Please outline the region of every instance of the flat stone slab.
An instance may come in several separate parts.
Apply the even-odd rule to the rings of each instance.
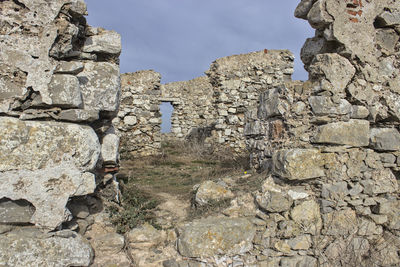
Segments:
[[[252,241],[256,232],[256,228],[249,220],[242,218],[220,218],[213,217],[194,221],[185,225],[179,229],[178,248],[181,255],[188,257],[210,257],[216,255],[231,255],[242,254],[252,249]]]
[[[341,122],[331,123],[317,127],[317,132],[313,140],[314,143],[321,143],[343,145],[347,145],[356,147],[369,146],[369,122],[365,120],[356,120],[352,119],[347,122]]]

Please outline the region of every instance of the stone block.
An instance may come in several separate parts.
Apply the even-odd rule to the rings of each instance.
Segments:
[[[84,69],[84,65],[82,62],[76,61],[62,61],[60,62],[59,62],[54,72],[54,74],[68,74],[75,75],[82,71]]]
[[[91,122],[95,121],[99,119],[99,112],[95,110],[72,109],[71,109],[67,109],[69,110],[62,110],[58,115],[58,119],[63,121],[76,122]]]
[[[378,151],[395,151],[400,150],[400,134],[398,130],[394,128],[372,128],[370,132],[370,146],[374,149]]]
[[[119,106],[120,88],[119,66],[118,65],[106,62],[86,62],[85,65],[84,70],[77,75],[79,81],[84,104],[84,110],[90,110],[116,112]]]
[[[307,200],[297,205],[291,210],[290,215],[295,222],[301,226],[303,233],[309,233],[314,235],[318,234],[322,227],[322,223],[320,211],[320,208],[318,204],[315,200]]]
[[[345,58],[337,54],[333,53],[327,53],[321,54],[315,56],[309,67],[310,74],[311,78],[316,79],[326,79],[331,85],[330,91],[334,93],[344,93],[345,89],[353,77],[355,73],[355,69],[353,65]]]
[[[324,167],[326,160],[326,156],[319,151],[315,149],[290,149],[288,150],[279,150],[273,154],[273,170],[274,174],[287,179],[292,180],[302,180],[314,178],[321,177],[325,176]]]
[[[103,164],[117,164],[119,160],[119,149],[120,137],[113,133],[108,133],[103,137],[101,147],[101,159],[102,157]]]
[[[315,115],[342,115],[349,114],[351,111],[351,105],[348,101],[344,99],[340,99],[340,101],[338,104],[334,103],[333,102],[329,97],[321,96],[311,96],[308,100]]]
[[[322,143],[342,145],[347,145],[356,147],[369,146],[369,122],[364,120],[353,120],[353,119],[346,122],[341,122],[331,123],[317,127],[317,132],[314,137],[313,140],[314,143]]]
[[[52,79],[49,85],[49,95],[52,101],[52,105],[57,106],[64,108],[79,108],[83,105],[79,82],[75,76],[71,75],[66,75],[57,74],[53,75]]]
[[[245,253],[252,249],[252,242],[256,233],[256,228],[249,220],[242,218],[227,218],[209,217],[209,218],[197,220],[183,225],[179,230],[178,228],[179,235],[177,243],[178,250],[181,255],[187,257],[211,257],[217,255],[231,256],[233,255]]]
[[[295,10],[294,15],[295,17],[303,19],[307,19],[307,15],[312,7],[314,3],[317,0],[302,0],[298,5]]]
[[[223,186],[212,181],[206,181],[201,184],[197,190],[195,197],[195,200],[197,204],[201,205],[205,205],[209,203],[211,201],[219,201],[225,199],[233,198],[235,196],[234,195],[230,190]]]
[[[82,49],[83,52],[92,53],[99,53],[112,54],[119,55],[121,52],[121,37],[117,32],[113,31],[111,31],[103,30],[100,34],[88,37],[85,41],[85,42]]]
[[[91,263],[94,255],[91,246],[79,235],[66,229],[59,234],[60,232],[53,233],[53,236],[44,236],[40,234],[34,234],[28,235],[23,233],[11,233],[2,235],[0,245],[0,263],[6,266],[89,266]]]
[[[280,99],[281,93],[284,89],[283,87],[276,87],[278,88],[270,89],[260,95],[260,102],[258,110],[258,118],[262,119],[266,119],[271,117],[280,116],[284,114],[288,108],[286,104]]]
[[[326,235],[341,236],[345,236],[349,235],[358,231],[358,227],[357,218],[355,211],[349,208],[342,210],[336,211],[329,213],[323,215],[324,230]]]

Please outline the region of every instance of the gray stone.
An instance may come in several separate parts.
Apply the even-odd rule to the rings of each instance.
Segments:
[[[216,183],[212,181],[206,181],[201,184],[197,190],[195,197],[195,200],[197,204],[201,205],[205,205],[212,201],[219,201],[225,199],[233,198],[234,194],[228,189],[226,187]]]
[[[108,233],[106,234],[100,235],[96,235],[91,241],[91,243],[95,252],[99,254],[99,255],[108,253],[111,254],[116,254],[123,250],[125,244],[125,240],[124,236],[121,235],[116,233]]]
[[[57,106],[64,108],[80,108],[82,105],[82,98],[78,79],[72,75],[66,75],[56,74],[58,75],[53,75],[52,79],[49,85],[49,95],[52,101],[52,105]]]
[[[286,193],[285,192],[267,191],[267,192],[260,194],[256,196],[256,201],[259,206],[263,209],[269,212],[281,212],[289,210],[293,203],[293,199]]]
[[[242,218],[222,218],[210,217],[208,218],[194,221],[183,225],[179,230],[179,235],[177,244],[179,253],[186,257],[210,257],[216,255],[224,255],[228,256],[245,253],[252,249],[252,242],[255,236],[256,230],[255,226],[249,220]]]
[[[117,164],[119,161],[119,143],[120,139],[116,134],[112,133],[108,133],[103,137],[101,147],[101,158],[103,162],[103,164],[108,164],[112,163],[113,164]]]
[[[328,235],[339,236],[345,236],[349,235],[358,231],[357,222],[357,217],[355,211],[349,208],[344,210],[336,211],[329,213],[323,215],[324,230],[324,234]]]
[[[365,146],[369,146],[369,122],[364,120],[349,120],[348,122],[344,122],[330,123],[325,125],[319,126],[313,140],[316,143],[324,143],[342,145],[348,145],[358,147]]]
[[[121,37],[117,32],[113,31],[111,31],[103,30],[100,34],[88,37],[85,41],[85,42],[82,49],[83,52],[92,53],[99,53],[112,54],[119,55],[121,52]]]
[[[312,62],[315,56],[322,53],[326,50],[327,42],[325,38],[319,37],[315,37],[311,38],[308,38],[304,44],[301,50],[300,56],[303,63],[307,66]]]
[[[312,243],[311,238],[309,235],[299,235],[301,236],[297,236],[294,238],[287,240],[287,244],[291,247],[292,250],[307,250],[311,247]]]
[[[281,150],[274,153],[273,158],[273,172],[278,176],[286,178],[290,180],[301,180],[315,178],[325,176],[325,174],[323,166],[326,162],[326,155],[328,154],[323,154],[315,149],[294,149],[290,150]]]
[[[379,46],[383,53],[389,55],[394,53],[396,45],[399,40],[399,37],[394,29],[378,29],[376,35],[376,41],[378,46]]]
[[[331,15],[325,10],[325,4],[326,0],[317,0],[313,5],[307,15],[307,19],[311,26],[316,29],[323,28],[333,21],[333,19]]]
[[[331,99],[329,97],[321,96],[311,96],[308,100],[315,115],[342,115],[349,114],[351,111],[351,105],[348,101],[344,99],[340,99],[340,103],[339,104],[333,103]]]
[[[370,113],[369,114],[369,110],[366,107],[362,106],[352,106],[351,114],[351,118],[354,119],[364,119],[368,117]]]
[[[73,201],[67,205],[68,210],[70,211],[73,216],[74,217],[82,219],[84,219],[88,217],[90,215],[88,206],[83,203],[81,203],[78,201]]]
[[[347,187],[347,183],[343,181],[344,182],[339,182],[332,184],[323,184],[321,194],[322,198],[326,199],[337,200],[344,199],[345,196],[349,194],[349,191]]]
[[[291,210],[290,215],[293,220],[302,227],[303,233],[309,233],[314,235],[318,234],[322,227],[322,223],[319,204],[313,200],[307,200],[297,205]]]
[[[333,53],[327,53],[323,54],[316,55],[309,67],[310,72],[310,76],[314,79],[325,79],[331,84],[331,88],[323,88],[328,89],[334,93],[343,93],[345,89],[353,77],[355,73],[355,69],[351,63],[345,58],[337,54]],[[321,0],[314,5],[314,6],[318,4]]]
[[[51,237],[40,236],[28,236],[25,234],[14,233],[13,232],[2,235],[0,245],[0,265],[9,266],[89,266],[93,257],[93,252],[91,246],[80,236],[73,232],[68,232],[68,235],[64,237],[55,235]]]
[[[303,19],[307,19],[307,15],[312,7],[315,1],[317,0],[302,0],[298,5],[295,10],[294,15],[295,17]]]
[[[84,69],[84,65],[82,62],[76,61],[61,61],[57,66],[57,67],[54,72],[56,74],[68,74],[75,75],[79,73]]]
[[[314,267],[318,266],[316,258],[309,256],[296,256],[294,257],[282,257],[281,261],[279,266],[284,267]]]
[[[135,116],[125,116],[123,120],[124,124],[128,126],[132,126],[137,124],[137,117]]]
[[[371,195],[396,192],[398,189],[398,183],[395,176],[391,170],[389,169],[383,169],[381,170],[377,170],[372,172],[372,179],[364,180],[360,182],[363,185],[365,194]]]
[[[116,112],[119,106],[120,86],[119,68],[118,65],[106,62],[86,62],[84,70],[80,73],[77,76],[79,80],[84,104],[84,110],[90,110]]]
[[[400,134],[397,129],[393,128],[372,128],[370,132],[370,144],[373,149],[380,151],[395,151],[400,150]]]
[[[30,203],[26,201],[20,200],[13,201],[6,199],[0,199],[0,223],[13,224],[23,224],[30,223],[31,218],[35,211],[34,207]]]
[[[260,103],[258,111],[258,117],[262,119],[265,119],[276,116],[280,116],[286,112],[287,108],[285,104],[280,98],[281,92],[285,89],[282,87],[278,87],[276,88],[267,90],[267,91],[260,95]]]
[[[70,109],[66,110],[62,110],[58,115],[58,119],[63,121],[78,122],[91,122],[95,121],[99,119],[99,112],[94,110],[71,109]]]
[[[35,170],[45,168],[49,163],[56,164],[66,160],[72,160],[77,168],[83,171],[89,171],[94,169],[100,154],[100,145],[96,134],[92,128],[74,124],[58,122],[23,121],[9,117],[0,117],[0,149],[2,152],[0,155],[0,171],[25,170]]]
[[[393,10],[391,11],[385,11],[378,16],[377,18],[377,22],[383,26],[389,26],[400,25],[400,10]]]
[[[127,244],[129,244],[130,249],[131,248],[138,249],[147,249],[157,247],[164,239],[162,232],[156,229],[152,226],[151,225],[146,223],[146,224],[131,230],[125,235]]]

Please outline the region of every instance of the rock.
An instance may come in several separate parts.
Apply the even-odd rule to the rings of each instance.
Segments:
[[[305,67],[308,67],[311,63],[316,55],[319,54],[323,53],[326,49],[327,45],[327,41],[323,38],[319,37],[315,37],[311,38],[308,38],[301,49],[301,51],[300,56],[302,61],[305,65]]]
[[[52,79],[49,85],[49,95],[51,99],[53,105],[64,108],[80,108],[82,105],[82,98],[78,79],[72,75],[66,75],[56,74],[58,75],[53,75]]]
[[[377,22],[380,26],[387,27],[393,26],[396,25],[400,25],[400,10],[393,10],[389,11],[387,10],[382,13],[376,18]]]
[[[0,199],[0,223],[11,224],[25,224],[30,223],[31,218],[35,212],[35,208],[28,202],[23,200],[19,200],[13,201],[6,199]]]
[[[315,1],[317,0],[302,0],[298,5],[295,10],[294,15],[295,17],[303,19],[307,19],[307,15],[312,7]]]
[[[340,99],[340,103],[339,104],[333,103],[331,99],[329,97],[321,96],[311,96],[308,100],[314,113],[319,116],[324,115],[342,115],[349,114],[351,111],[351,105],[348,101],[344,99]]]
[[[206,181],[201,184],[197,190],[195,197],[195,200],[197,204],[201,205],[205,205],[209,203],[211,201],[219,201],[225,199],[233,198],[234,194],[228,189],[223,186],[212,181]]]
[[[377,170],[372,172],[372,179],[364,180],[360,182],[363,185],[365,194],[371,195],[396,192],[399,188],[398,183],[395,176],[391,170],[389,169],[383,169],[381,170]]]
[[[124,124],[128,126],[132,126],[137,124],[137,120],[136,116],[125,116],[123,120]]]
[[[376,41],[378,46],[379,46],[383,53],[387,55],[394,54],[396,45],[399,40],[399,37],[394,29],[378,29],[376,35]]]
[[[314,267],[318,266],[317,263],[317,259],[314,258],[310,256],[296,256],[294,257],[284,257],[282,258],[279,266],[284,267]]]
[[[345,58],[337,54],[333,53],[327,53],[321,54],[315,56],[309,68],[311,79],[325,79],[331,84],[331,88],[323,88],[323,89],[331,91],[334,93],[343,93],[345,89],[353,77],[355,73],[355,69],[351,63]],[[320,0],[314,5],[314,6],[321,2],[325,2]]]
[[[309,235],[302,235],[294,238],[290,239],[286,241],[289,246],[290,246],[292,250],[307,250],[311,247],[312,243],[311,238]]]
[[[266,91],[260,95],[260,104],[258,110],[258,118],[265,119],[276,116],[280,116],[286,112],[288,107],[280,98],[281,93],[286,89],[282,85],[281,87],[277,87],[273,89],[270,89]]]
[[[351,114],[351,118],[354,119],[364,119],[368,117],[370,113],[369,114],[369,110],[366,107],[362,106],[352,106]]]
[[[320,212],[320,208],[318,204],[313,200],[307,200],[297,205],[291,210],[290,215],[293,220],[301,226],[304,233],[318,234],[322,227],[322,222]]]
[[[246,217],[255,216],[256,214],[257,208],[254,202],[254,197],[249,193],[237,197],[232,200],[229,207],[222,211],[223,214],[230,217]]]
[[[99,115],[98,111],[92,110],[73,109],[69,109],[67,110],[62,110],[58,115],[58,119],[63,121],[76,122],[91,122],[95,121],[99,119]]]
[[[137,228],[135,228],[131,230],[125,235],[127,243],[128,244],[130,248],[136,249],[140,249],[157,247],[165,238],[162,233],[162,232],[157,230],[152,226],[149,224],[145,224]]]
[[[292,180],[302,180],[320,177],[325,176],[323,165],[325,164],[325,157],[322,153],[315,149],[292,149],[290,150],[279,150],[273,154],[273,170],[274,174],[287,179]]]
[[[256,201],[259,206],[260,207],[264,210],[268,211],[269,212],[281,212],[289,210],[293,203],[293,199],[285,192],[284,192],[267,191],[266,193],[260,194],[256,196]]]
[[[177,244],[179,253],[186,257],[210,257],[216,255],[224,255],[228,256],[245,253],[252,249],[252,242],[256,232],[256,228],[251,222],[246,219],[240,218],[225,218],[209,217],[209,218],[193,221],[182,226],[179,230],[179,235]]]
[[[101,157],[104,165],[105,164],[117,164],[119,161],[119,151],[118,153],[119,147],[119,143],[120,139],[119,138],[116,134],[112,133],[108,133],[103,137],[101,147]]]
[[[84,66],[82,62],[72,61],[60,61],[57,66],[54,72],[54,74],[68,74],[75,75],[81,72],[84,68]]]
[[[370,132],[370,146],[374,149],[378,151],[395,151],[400,150],[400,133],[394,128],[372,128]]]
[[[84,104],[84,110],[90,110],[116,112],[119,106],[120,88],[120,84],[119,69],[118,65],[106,62],[86,62],[85,65],[84,70],[77,75],[79,80]]]
[[[333,20],[332,16],[325,10],[325,4],[326,0],[317,0],[313,5],[307,15],[307,19],[310,24],[313,28],[318,29],[323,28],[332,22]]]
[[[0,245],[0,264],[7,266],[89,266],[93,257],[93,252],[91,246],[80,236],[73,232],[69,232],[69,237],[54,236],[50,237],[40,236],[31,236],[24,234],[12,232],[2,235]]]
[[[83,171],[89,171],[94,168],[99,156],[100,151],[100,147],[98,139],[93,129],[87,126],[57,122],[21,121],[17,119],[8,117],[0,117],[0,149],[3,153],[0,154],[0,172],[19,170],[36,170],[44,168],[50,163],[54,165],[66,160],[72,161],[77,168]]]
[[[78,202],[80,201],[73,201],[69,203],[67,207],[73,216],[74,217],[78,218],[83,219],[87,218],[90,214],[88,206],[83,203]]]
[[[314,143],[324,143],[342,145],[346,145],[358,147],[367,146],[369,145],[369,122],[364,120],[350,120],[347,122],[342,122],[330,123],[325,125],[319,126],[313,140]]]
[[[381,235],[383,231],[382,226],[377,226],[375,223],[368,219],[363,217],[360,217],[358,220],[358,230],[357,234],[361,236]]]
[[[340,200],[344,199],[345,196],[349,194],[349,191],[347,187],[347,183],[343,181],[344,182],[338,182],[334,184],[323,184],[321,194],[322,198],[327,199],[336,200]]]
[[[351,209],[349,208],[344,210],[336,211],[329,213],[323,215],[324,229],[326,235],[341,236],[346,236],[357,232],[358,228],[357,219],[356,213]]]
[[[122,251],[123,247],[124,249],[125,241],[124,236],[121,235],[116,233],[110,233],[98,236],[97,236],[93,239],[91,241],[92,246],[95,251],[95,253],[99,255],[108,253],[111,254],[116,254]]]
[[[306,192],[300,189],[301,190],[298,190],[295,188],[293,189],[288,190],[288,195],[294,200],[298,200],[308,198],[310,195]]]
[[[111,31],[103,30],[100,34],[88,37],[85,41],[84,46],[83,44],[82,50],[83,52],[92,53],[97,53],[112,54],[119,55],[121,52],[121,37],[117,32],[113,31]]]

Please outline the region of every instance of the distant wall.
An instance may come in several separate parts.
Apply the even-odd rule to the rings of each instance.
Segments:
[[[294,58],[292,53],[287,50],[266,50],[247,54],[237,55],[221,58],[215,61],[211,64],[210,69],[206,72],[213,87],[214,94],[213,103],[217,113],[216,128],[216,141],[220,147],[230,148],[239,153],[246,151],[246,141],[244,135],[244,128],[246,120],[246,116],[253,116],[254,110],[256,110],[260,94],[269,87],[291,80]]]
[[[147,71],[140,71],[132,73],[126,73],[121,75],[121,89],[122,87],[121,104],[117,118],[113,120],[113,124],[118,131],[121,137],[121,142],[120,149],[124,156],[138,157],[152,155],[160,153],[161,143],[161,129],[160,98],[161,94],[160,87],[160,83],[161,75],[155,71],[149,70]]]
[[[215,110],[213,104],[213,88],[209,82],[208,77],[201,77],[186,81],[180,81],[161,85],[161,101],[167,102],[171,102],[174,108],[171,119],[171,131],[174,136],[178,138],[184,138],[195,128],[208,126],[215,121]]]

